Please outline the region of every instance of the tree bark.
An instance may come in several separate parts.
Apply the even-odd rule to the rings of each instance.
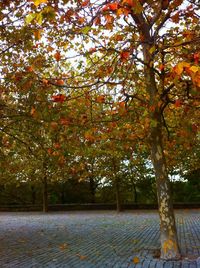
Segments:
[[[161,127],[159,127],[160,123],[158,120],[158,126],[151,130],[151,157],[155,172],[157,191],[158,202],[160,221],[160,229],[161,251],[161,258],[169,260],[170,259],[180,259],[180,252],[178,242],[174,213],[173,211],[172,196],[170,188],[170,182],[168,178],[166,163],[164,154],[163,150],[162,137],[162,132]]]
[[[135,183],[131,184],[133,185],[134,199],[134,203],[137,204],[137,200],[138,202],[137,197],[137,191]]]
[[[120,182],[118,178],[115,179],[115,184],[116,198],[116,208],[117,212],[121,212],[122,210],[121,202],[120,187]]]
[[[31,199],[32,205],[35,205],[36,201],[36,189],[34,185],[32,185],[31,188]]]
[[[154,61],[150,52],[151,46],[151,38],[146,28],[146,33],[147,42],[143,46],[143,53],[145,65],[144,69],[144,73],[146,88],[146,90],[149,95],[149,114],[151,123],[149,136],[150,140],[151,157],[155,173],[157,189],[157,194],[159,211],[160,223],[161,254],[161,258],[167,260],[180,258],[180,251],[178,243],[176,226],[175,221],[172,202],[172,197],[170,189],[170,182],[168,178],[166,162],[163,147],[163,129],[162,112],[159,105],[160,97],[157,88],[154,70],[152,65]]]
[[[95,203],[95,199],[96,187],[95,182],[92,176],[89,178],[90,191],[91,195],[91,203]]]
[[[48,187],[46,173],[43,178],[43,212],[46,212],[44,213],[48,212]]]

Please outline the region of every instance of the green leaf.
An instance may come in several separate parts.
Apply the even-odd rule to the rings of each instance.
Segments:
[[[89,26],[84,27],[82,30],[81,28],[81,32],[84,34],[87,34],[91,29],[91,27]]]
[[[150,125],[152,128],[158,127],[157,126],[157,121],[152,119],[151,118]]]

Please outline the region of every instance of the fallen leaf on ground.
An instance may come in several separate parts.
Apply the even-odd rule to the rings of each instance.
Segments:
[[[68,248],[68,244],[66,243],[62,244],[58,247],[62,250],[64,250]]]
[[[140,262],[139,258],[138,257],[134,257],[132,261],[133,261],[134,264],[136,264]]]
[[[82,255],[78,254],[75,255],[77,256],[81,259],[79,260],[83,260],[87,259],[87,256]]]

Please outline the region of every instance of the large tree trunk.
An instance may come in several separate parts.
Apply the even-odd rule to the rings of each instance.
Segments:
[[[160,99],[159,93],[157,88],[154,70],[152,64],[153,60],[150,51],[151,47],[150,43],[151,39],[147,32],[145,32],[148,42],[143,45],[143,52],[145,64],[144,70],[144,74],[147,93],[149,94],[149,113],[151,122],[150,131],[150,139],[151,157],[155,173],[157,189],[158,204],[159,208],[160,224],[161,253],[161,258],[167,260],[180,258],[180,250],[178,244],[177,234],[173,209],[172,201],[172,197],[170,189],[170,183],[168,178],[167,169],[163,148],[163,136],[162,132],[163,128],[162,113],[159,103]]]
[[[173,209],[172,199],[172,195],[170,189],[170,182],[168,178],[166,163],[165,158],[163,151],[162,136],[162,130],[159,126],[161,122],[158,122],[158,126],[152,129],[151,134],[151,156],[155,172],[156,181],[157,189],[158,202],[160,221],[160,228],[161,250],[161,258],[166,259],[180,259],[180,252],[178,244],[177,234]]]

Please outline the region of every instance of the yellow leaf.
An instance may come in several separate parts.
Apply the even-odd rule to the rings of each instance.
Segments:
[[[199,71],[199,67],[197,66],[194,66],[190,67],[190,70],[194,73],[198,72]]]
[[[186,62],[180,62],[174,67],[174,71],[179,75],[181,75],[184,69],[185,68],[189,68],[190,66],[190,64]]]
[[[41,12],[37,14],[36,19],[37,22],[40,26],[42,24],[43,18],[42,12]]]
[[[49,0],[34,0],[34,5],[37,6],[38,6],[43,3],[45,3]]]
[[[26,23],[28,24],[32,22],[35,18],[37,15],[36,13],[31,13],[27,15],[25,19]]]
[[[152,54],[155,52],[156,48],[154,45],[153,48],[152,46],[149,50],[149,53]]]
[[[139,258],[138,257],[134,257],[132,261],[133,261],[134,264],[136,264],[140,262]]]

